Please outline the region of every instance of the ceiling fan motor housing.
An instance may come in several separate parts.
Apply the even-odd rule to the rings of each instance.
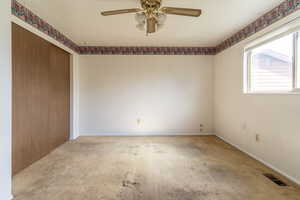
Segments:
[[[161,6],[161,0],[141,0],[141,5],[144,10],[150,10],[148,9],[154,10],[158,10]]]

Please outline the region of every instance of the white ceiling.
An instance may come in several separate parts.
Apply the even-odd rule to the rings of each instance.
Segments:
[[[163,0],[163,6],[195,8],[201,8],[203,11],[202,17],[198,18],[175,16],[168,16],[165,27],[158,32],[147,37],[144,33],[135,28],[136,24],[133,14],[128,14],[106,17],[100,16],[100,11],[117,9],[132,8],[140,7],[139,0],[17,0],[22,4],[67,36],[79,45],[120,46],[214,46],[216,45],[271,9],[280,4],[284,0],[184,0]]]

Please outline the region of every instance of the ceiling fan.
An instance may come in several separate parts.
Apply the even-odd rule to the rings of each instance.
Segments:
[[[165,22],[167,17],[167,14],[176,15],[195,17],[199,17],[201,15],[202,11],[199,9],[180,8],[170,7],[161,7],[162,0],[140,0],[141,4],[141,8],[137,8],[117,10],[101,12],[102,15],[105,16],[132,13],[136,13],[135,17],[138,23],[137,28],[144,31],[146,25],[146,32],[147,34],[154,33],[158,30],[161,29]]]

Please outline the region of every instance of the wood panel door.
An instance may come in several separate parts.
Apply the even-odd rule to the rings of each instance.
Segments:
[[[70,128],[69,126],[70,120],[69,116],[70,110],[70,72],[69,68],[70,62],[69,56],[66,56],[66,52],[52,45],[50,49],[50,62],[49,75],[51,79],[49,87],[49,118],[52,120],[49,120],[49,135],[51,138],[51,149],[55,148],[63,143],[69,139],[69,134],[64,134],[70,132]],[[65,125],[68,124],[68,126]]]
[[[13,174],[15,174],[46,155],[59,145],[65,142],[69,139],[69,124],[70,80],[70,73],[69,54],[39,37],[15,24],[12,24],[12,54],[13,76],[13,135],[12,139],[13,165]]]

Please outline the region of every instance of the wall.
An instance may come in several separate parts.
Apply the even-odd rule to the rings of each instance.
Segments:
[[[10,8],[11,0],[0,0],[0,28],[1,32],[0,37],[0,164],[0,200],[7,200],[11,198],[11,83],[11,43],[10,12]]]
[[[200,130],[200,124],[204,125],[203,133],[211,133],[212,125],[212,56],[100,56],[80,56],[79,61],[79,125],[80,135],[143,135],[166,134],[199,134]],[[140,124],[137,123],[140,118]]]
[[[227,141],[243,150],[300,184],[300,161],[299,157],[300,147],[300,131],[299,127],[300,117],[300,95],[251,95],[243,94],[243,49],[252,40],[270,31],[296,17],[300,14],[299,12],[294,14],[258,33],[250,38],[215,56],[214,63],[214,125],[215,133]],[[255,138],[255,134],[260,134],[260,142],[256,142]]]

